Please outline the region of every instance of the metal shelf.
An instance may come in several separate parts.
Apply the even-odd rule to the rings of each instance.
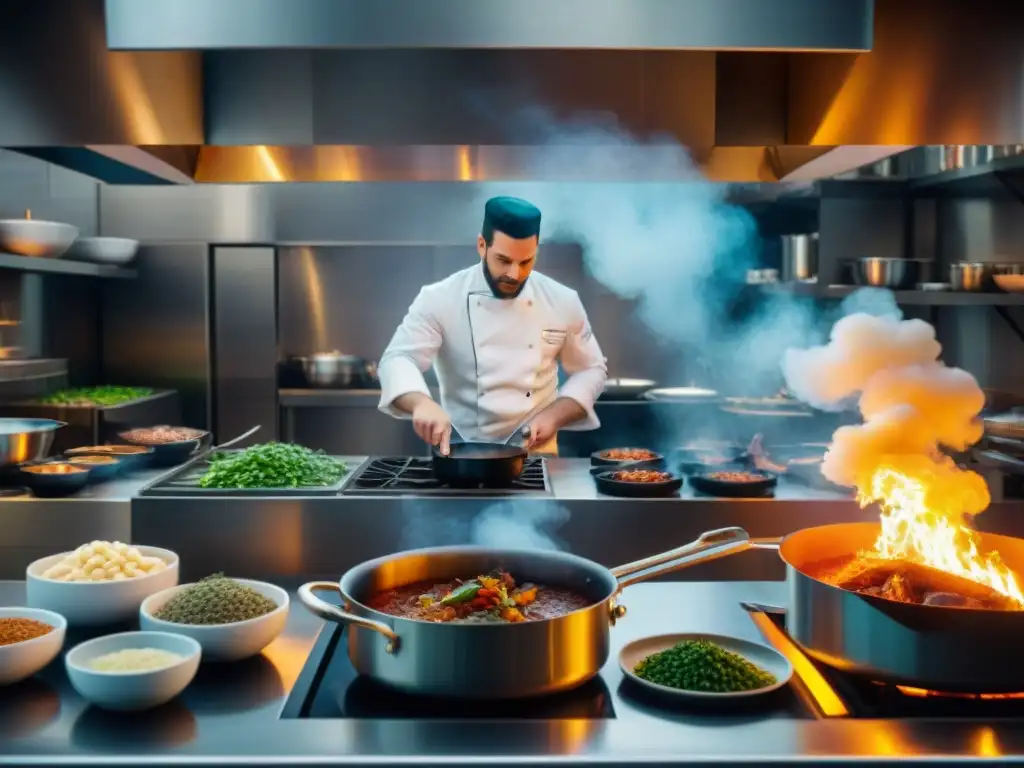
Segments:
[[[1024,293],[998,293],[943,291],[923,291],[909,290],[893,292],[896,302],[903,305],[942,306],[1024,306]],[[781,284],[762,287],[766,293],[774,292],[828,299],[831,298],[842,299],[863,287],[838,285],[823,286],[799,283],[791,285]]]
[[[973,166],[948,170],[913,179],[909,182],[911,190],[952,196],[975,197],[984,197],[1006,195],[1006,177],[1015,177],[1024,172],[1024,154],[997,158],[989,162]]]
[[[74,275],[103,278],[136,278],[136,271],[124,268],[63,259],[29,257],[4,252],[0,252],[0,269],[7,269],[46,274],[55,274]]]

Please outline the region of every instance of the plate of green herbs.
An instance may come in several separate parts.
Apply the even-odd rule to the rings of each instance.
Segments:
[[[241,490],[311,488],[331,486],[339,481],[347,470],[345,462],[319,451],[315,451],[295,444],[272,442],[248,447],[239,451],[215,453],[208,458],[208,467],[198,481],[199,488]]]
[[[771,647],[739,638],[703,633],[661,635],[644,638],[628,643],[619,653],[619,664],[625,676],[634,683],[665,696],[682,700],[727,702],[766,694],[786,686],[793,674],[793,667],[785,657]]]
[[[152,388],[106,385],[63,389],[45,396],[36,400],[40,404],[79,407],[108,407],[120,405],[152,396],[155,392]]]

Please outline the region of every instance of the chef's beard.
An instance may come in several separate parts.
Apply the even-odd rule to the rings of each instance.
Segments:
[[[523,279],[522,281],[516,282],[501,278],[496,279],[491,273],[487,265],[486,258],[482,262],[485,278],[494,296],[499,299],[513,299],[518,297],[522,291],[528,278]],[[498,284],[511,285],[517,286],[516,291],[502,291]]]

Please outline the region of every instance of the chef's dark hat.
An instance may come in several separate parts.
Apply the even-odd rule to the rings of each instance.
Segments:
[[[482,234],[488,243],[492,242],[494,232],[500,232],[514,239],[524,239],[540,235],[541,212],[537,207],[523,199],[505,196],[491,198],[486,202]]]

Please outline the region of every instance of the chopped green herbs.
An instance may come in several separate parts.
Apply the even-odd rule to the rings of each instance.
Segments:
[[[697,640],[680,643],[673,647],[651,655],[640,661],[634,668],[635,674],[644,680],[672,688],[711,693],[724,693],[746,691],[767,687],[775,683],[777,678],[740,656],[708,641]]]
[[[338,481],[347,469],[344,463],[325,454],[292,444],[274,442],[249,447],[236,453],[223,453],[211,455],[209,468],[199,481],[199,486],[205,488],[240,489],[321,487],[331,485]]]
[[[115,406],[150,396],[154,394],[154,389],[141,387],[109,386],[102,386],[76,388],[60,390],[42,398],[38,402],[45,404],[79,406]]]

